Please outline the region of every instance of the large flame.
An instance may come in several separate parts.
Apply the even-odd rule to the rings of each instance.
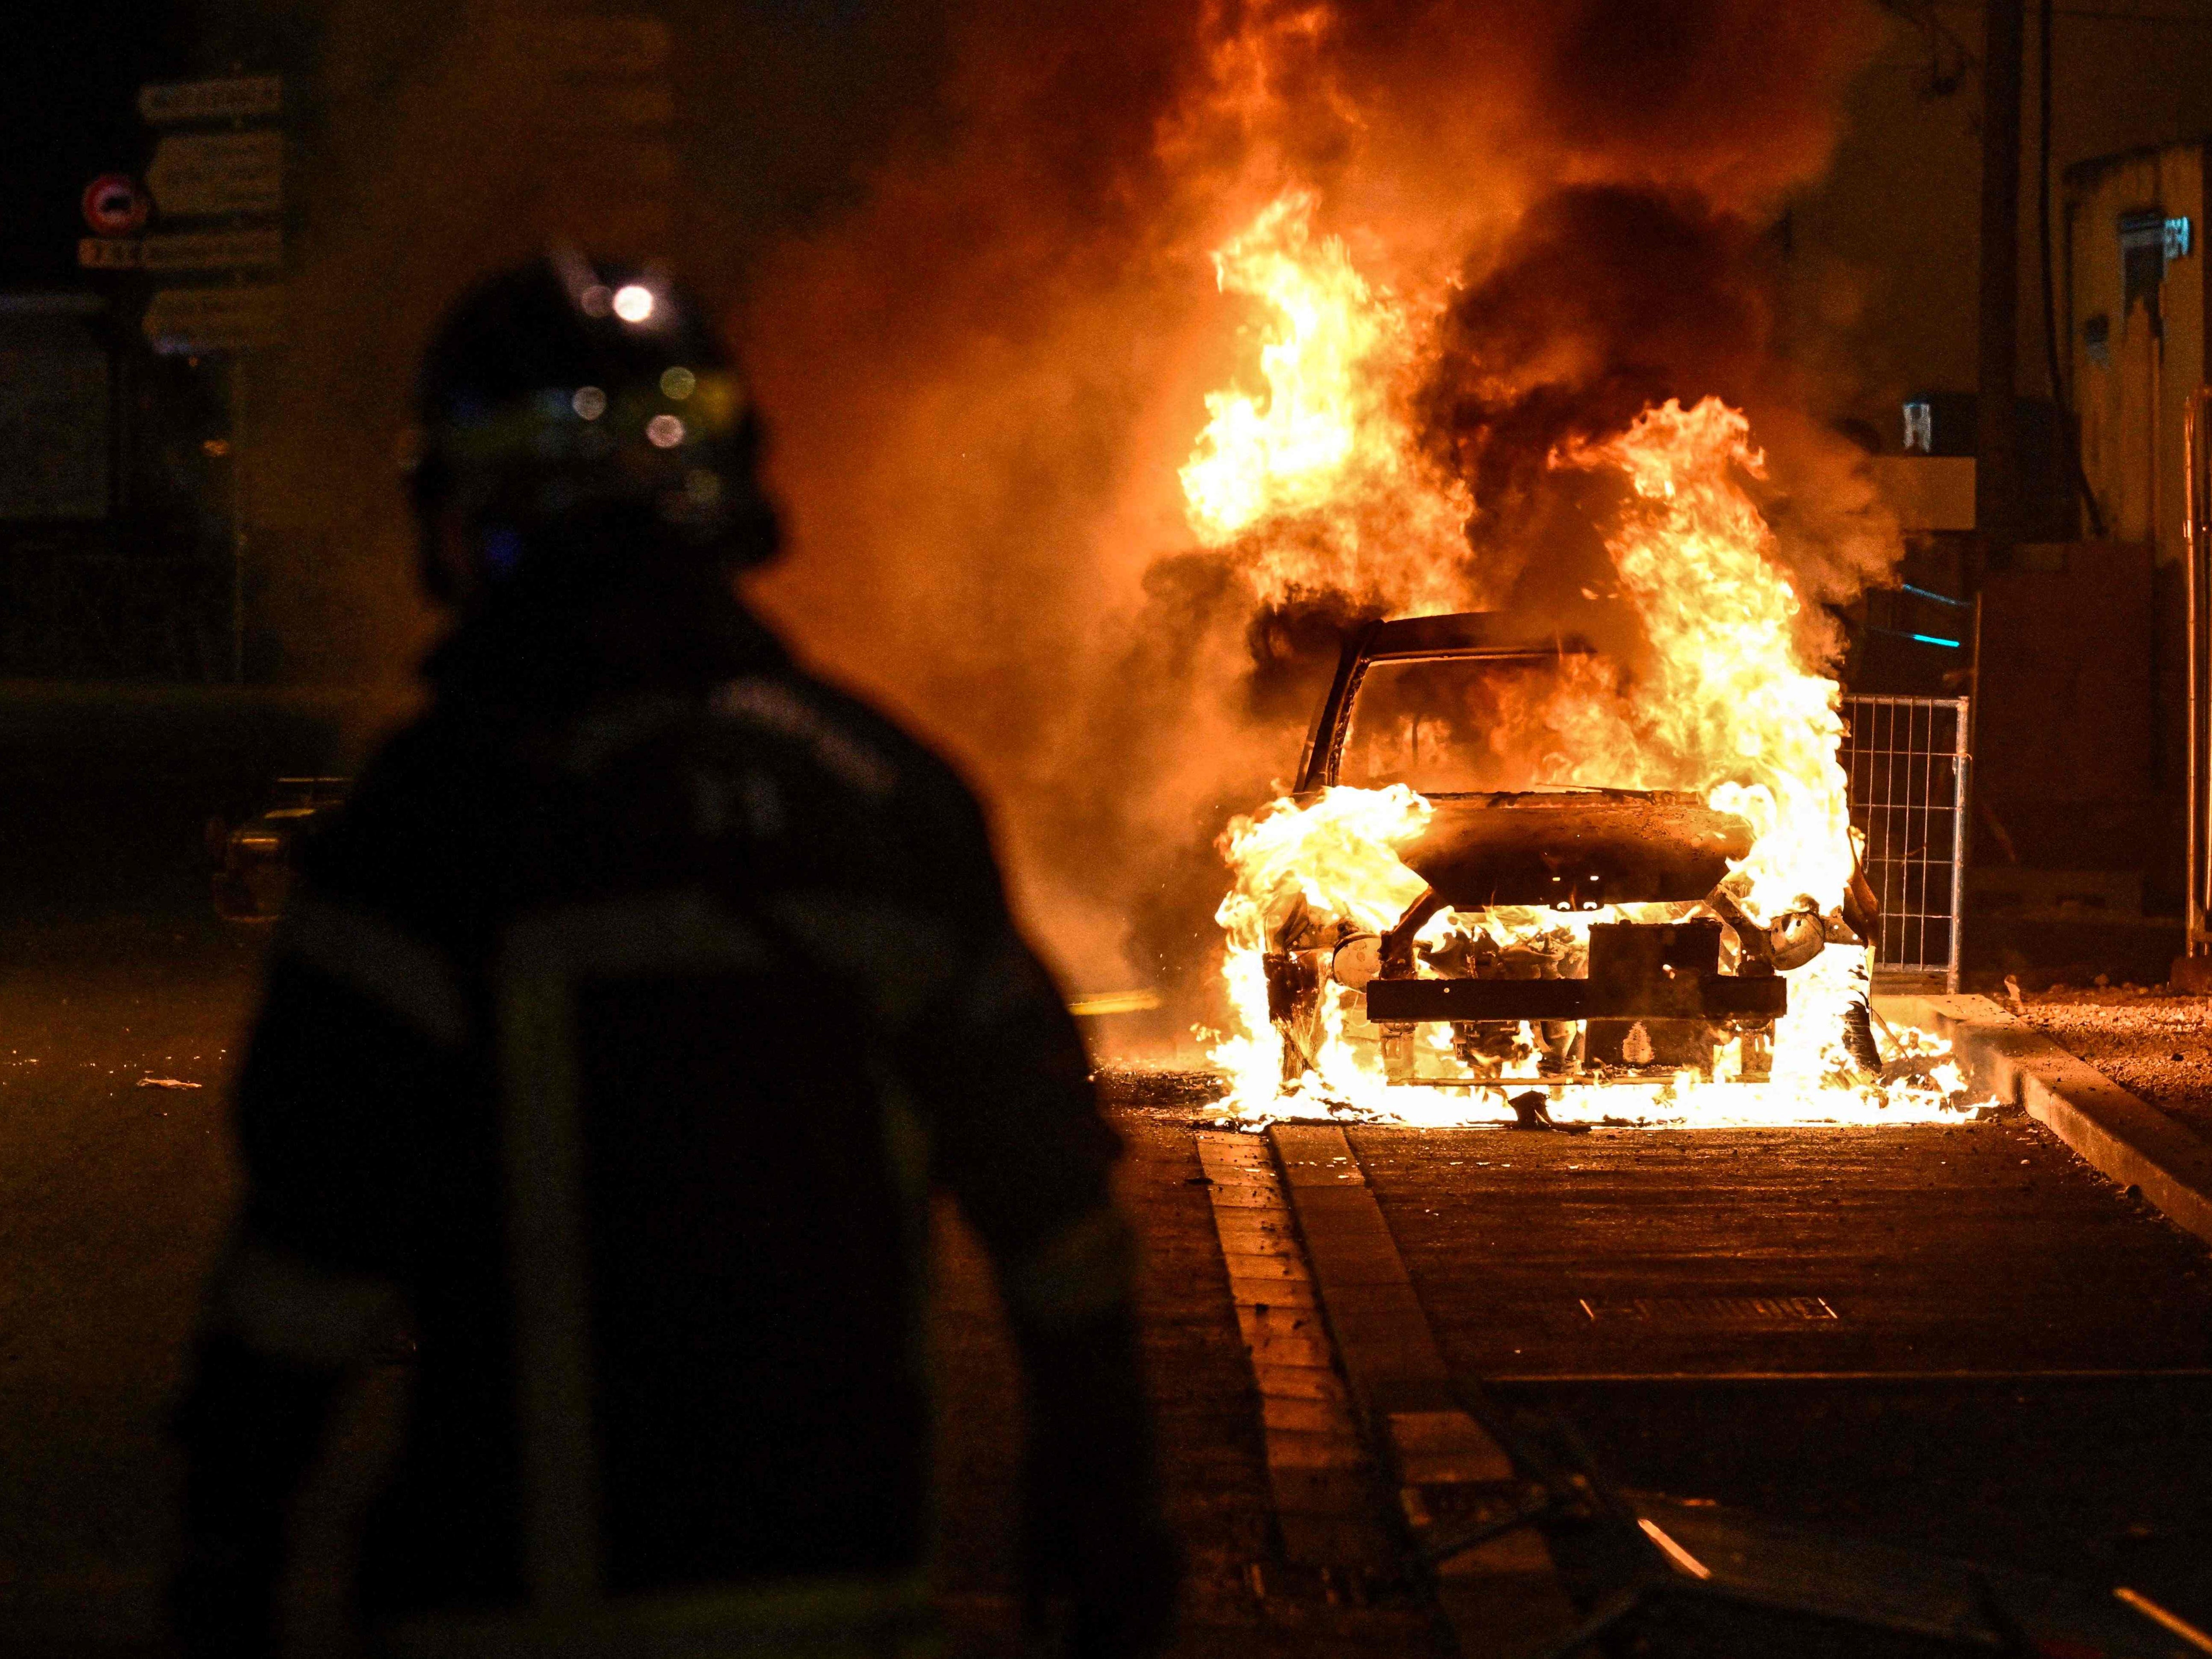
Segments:
[[[1258,356],[1265,394],[1231,389],[1207,396],[1208,422],[1181,476],[1191,528],[1207,546],[1237,545],[1262,601],[1274,602],[1297,590],[1330,591],[1370,599],[1401,615],[1448,611],[1462,605],[1466,491],[1420,459],[1401,404],[1423,313],[1359,275],[1341,239],[1313,234],[1314,197],[1297,191],[1279,198],[1214,256],[1221,289],[1261,302],[1269,315]]]
[[[1743,414],[1711,399],[1649,408],[1618,437],[1554,454],[1553,466],[1617,471],[1628,484],[1627,504],[1606,538],[1623,595],[1640,614],[1650,660],[1632,686],[1612,665],[1578,668],[1506,710],[1490,744],[1535,782],[1690,791],[1750,823],[1756,838],[1732,878],[1754,917],[1790,908],[1803,895],[1832,915],[1855,870],[1840,742],[1839,685],[1801,659],[1798,597],[1778,556],[1774,534],[1746,487],[1764,468]],[[1459,529],[1469,504],[1420,463],[1400,400],[1421,307],[1369,286],[1339,240],[1312,235],[1313,199],[1295,191],[1274,202],[1216,258],[1223,288],[1264,300],[1279,321],[1261,348],[1266,398],[1231,390],[1208,398],[1209,422],[1182,476],[1191,526],[1209,544],[1235,544],[1262,596],[1333,590],[1407,614],[1480,608],[1481,597]],[[1220,908],[1233,1027],[1211,1050],[1231,1079],[1232,1109],[1248,1116],[1347,1109],[1422,1123],[1499,1117],[1509,1096],[1539,1076],[1538,1035],[1527,1028],[1511,1055],[1459,1056],[1442,1024],[1416,1024],[1419,1070],[1446,1088],[1390,1083],[1360,996],[1323,973],[1318,1008],[1285,1067],[1284,1032],[1270,1019],[1266,955],[1389,929],[1426,886],[1393,852],[1422,830],[1431,805],[1405,785],[1338,788],[1234,820],[1218,842],[1234,882]],[[1551,1110],[1560,1118],[1721,1123],[1885,1121],[1932,1118],[1959,1109],[1958,1071],[1910,1033],[1880,1081],[1858,1080],[1842,1043],[1845,1006],[1867,994],[1869,951],[1838,942],[1789,975],[1790,1013],[1776,1024],[1771,1079],[1741,1082],[1739,1049],[1723,1048],[1711,1076],[1554,1090]],[[1594,921],[1667,920],[1698,907],[1626,905],[1581,912],[1491,908],[1480,914],[1488,939],[1565,962],[1586,951]],[[1433,947],[1468,923],[1445,910],[1419,936]]]
[[[1774,555],[1774,535],[1739,481],[1764,472],[1743,415],[1710,398],[1687,410],[1674,401],[1645,411],[1620,439],[1554,458],[1559,465],[1613,465],[1626,475],[1635,497],[1625,523],[1607,541],[1625,592],[1637,606],[1652,647],[1652,672],[1637,704],[1635,766],[1643,787],[1693,788],[1751,822],[1758,839],[1746,865],[1754,904],[1778,908],[1803,892],[1833,900],[1852,875],[1844,775],[1836,756],[1843,732],[1838,683],[1801,666],[1796,648],[1800,600]]]

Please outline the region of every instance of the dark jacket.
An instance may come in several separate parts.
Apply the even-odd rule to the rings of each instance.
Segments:
[[[514,596],[459,629],[428,665],[434,704],[374,759],[336,823],[313,843],[276,941],[236,1102],[247,1190],[234,1245],[213,1284],[196,1377],[179,1418],[191,1460],[180,1623],[209,1651],[260,1639],[283,1515],[345,1369],[404,1328],[419,1347],[405,1445],[370,1523],[362,1593],[377,1622],[623,1604],[798,1580],[877,1587],[913,1580],[925,1548],[927,1398],[921,1318],[929,1187],[948,1188],[993,1253],[1049,1421],[1082,1415],[1103,1438],[1098,1502],[1149,1516],[1149,1457],[1127,1318],[1128,1238],[1106,1194],[1115,1140],[1097,1113],[1080,1039],[1050,979],[1011,925],[980,811],[951,770],[884,719],[811,677],[717,584],[568,600]],[[1096,1455],[1062,1449],[1043,1460],[1079,1488]]]

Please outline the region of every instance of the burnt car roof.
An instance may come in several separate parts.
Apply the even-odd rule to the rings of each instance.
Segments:
[[[1518,792],[1429,794],[1432,815],[1425,832],[1399,851],[1401,860],[1457,908],[1509,904],[1576,908],[1609,902],[1686,901],[1702,898],[1751,848],[1752,826],[1740,817],[1716,810],[1692,794],[1661,791],[1565,787]],[[1472,612],[1370,623],[1346,640],[1327,698],[1318,713],[1298,777],[1300,791],[1317,791],[1333,781],[1351,698],[1367,663],[1428,657],[1597,653],[1589,636],[1616,636],[1622,608],[1601,602],[1546,630],[1501,613]]]
[[[1578,632],[1537,631],[1498,612],[1467,612],[1370,623],[1346,643],[1346,656],[1352,660],[1371,660],[1378,658],[1499,651],[1587,651],[1594,648]]]
[[[1581,607],[1554,628],[1542,629],[1503,612],[1477,611],[1370,622],[1345,640],[1330,687],[1310,727],[1295,784],[1298,793],[1317,790],[1328,785],[1333,757],[1331,739],[1340,726],[1354,683],[1364,664],[1378,660],[1431,656],[1543,653],[1551,654],[1593,653],[1599,650],[1588,635],[1617,627],[1624,613],[1621,606],[1600,603]]]

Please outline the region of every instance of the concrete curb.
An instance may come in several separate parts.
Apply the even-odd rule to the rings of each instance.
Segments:
[[[1875,1007],[1890,1024],[1908,1024],[1946,1038],[1970,1079],[2006,1103],[2021,1106],[2100,1172],[2123,1186],[2133,1186],[2179,1225],[2212,1243],[2212,1147],[2044,1036],[1984,996],[1877,996]]]
[[[1262,1435],[1271,1492],[1285,1557],[1295,1565],[1322,1568],[1353,1567],[1385,1575],[1402,1568],[1401,1553],[1379,1514],[1379,1492],[1326,1331],[1311,1274],[1297,1243],[1294,1221],[1268,1142],[1255,1135],[1200,1130],[1196,1138],[1239,1325],[1261,1399]]]
[[[1277,1123],[1267,1133],[1339,1362],[1392,1477],[1414,1547],[1425,1549],[1438,1530],[1424,1492],[1456,1486],[1480,1508],[1509,1510],[1524,1496],[1508,1452],[1461,1405],[1450,1388],[1450,1372],[1364,1167],[1340,1126]],[[1578,1620],[1543,1535],[1523,1527],[1464,1550],[1437,1565],[1437,1600],[1465,1656],[1550,1650]]]

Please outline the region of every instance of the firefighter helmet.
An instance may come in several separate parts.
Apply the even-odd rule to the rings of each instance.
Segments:
[[[578,255],[560,252],[489,278],[449,311],[428,349],[417,388],[417,427],[409,459],[414,501],[425,532],[424,580],[440,598],[455,599],[459,580],[498,586],[527,568],[567,566],[576,574],[647,548],[706,559],[732,570],[763,563],[777,549],[776,519],[757,482],[760,425],[734,362],[692,298],[657,272],[595,264]],[[449,515],[461,526],[469,571],[463,579],[429,545]]]

